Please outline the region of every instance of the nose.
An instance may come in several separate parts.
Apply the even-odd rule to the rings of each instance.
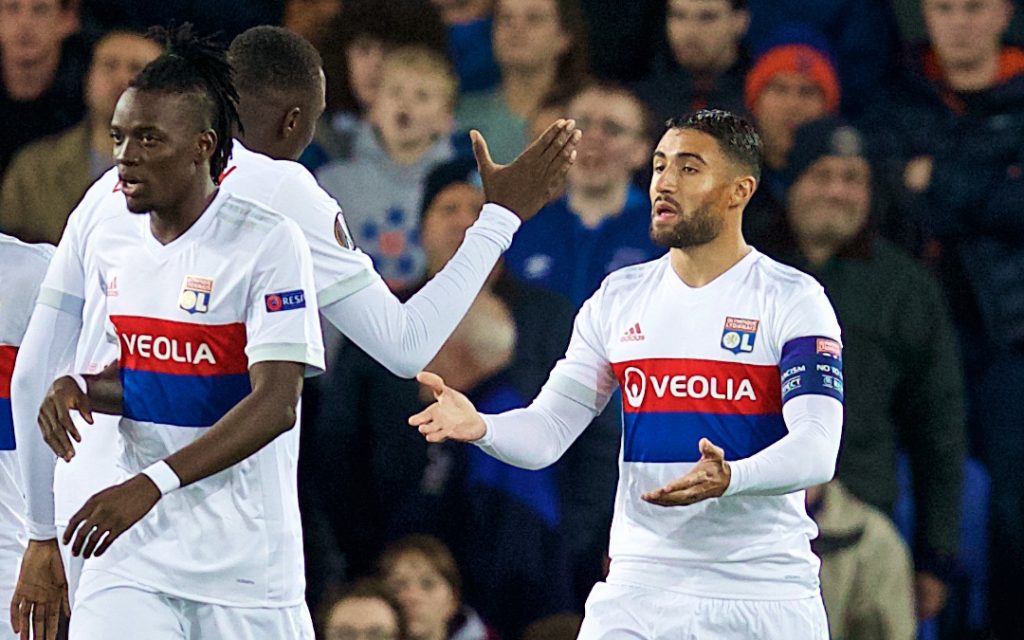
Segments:
[[[138,146],[132,142],[127,136],[119,141],[114,141],[114,150],[113,157],[116,164],[120,166],[135,166],[139,163]]]
[[[668,166],[659,173],[654,173],[652,177],[652,185],[653,195],[664,194],[668,195],[676,192],[677,181],[674,173]]]

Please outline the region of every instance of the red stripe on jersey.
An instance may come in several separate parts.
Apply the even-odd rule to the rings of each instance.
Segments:
[[[237,165],[233,165],[223,170],[218,179],[218,184],[220,184],[237,169]]]
[[[0,345],[0,397],[5,399],[10,398],[10,387],[16,356],[18,351],[18,347],[4,345]]]
[[[612,364],[624,396],[623,406],[626,413],[699,413],[745,415],[777,414],[781,412],[781,392],[779,370],[776,365],[755,365],[709,360],[687,359],[642,359]]]
[[[248,361],[244,351],[248,340],[244,323],[216,325],[197,324],[135,316],[110,316],[117,330],[121,349],[120,367],[127,369],[180,375],[207,376],[242,374],[248,372]]]

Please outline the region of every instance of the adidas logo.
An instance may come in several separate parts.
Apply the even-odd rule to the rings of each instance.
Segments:
[[[638,322],[627,330],[624,335],[620,338],[620,342],[637,342],[645,340],[645,337]]]

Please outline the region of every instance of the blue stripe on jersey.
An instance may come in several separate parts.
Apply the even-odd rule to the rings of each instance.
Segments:
[[[12,407],[10,399],[6,398],[0,398],[0,451],[10,451],[15,450],[15,439],[13,422]]]
[[[700,458],[698,443],[704,437],[724,449],[726,460],[736,460],[746,458],[758,452],[782,438],[788,431],[780,414],[747,415],[679,412],[681,413],[624,413],[623,459],[627,462],[656,462],[660,463],[697,462]]]
[[[250,379],[248,374],[209,376],[191,376],[122,369],[123,397],[124,417],[134,420],[181,427],[210,427],[251,392]]]
[[[836,399],[842,403],[844,399],[844,381],[841,348],[838,342],[829,338],[809,336],[793,339],[784,345],[779,365],[783,404],[791,399],[802,395],[811,394],[825,395]]]

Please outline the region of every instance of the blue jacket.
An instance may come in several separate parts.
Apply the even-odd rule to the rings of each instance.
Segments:
[[[566,196],[550,204],[520,229],[505,257],[506,267],[521,281],[560,293],[568,298],[577,308],[597,290],[605,276],[616,269],[654,259],[663,254],[665,250],[654,245],[649,236],[650,204],[648,196],[636,186],[630,186],[624,208],[617,215],[607,218],[596,228],[588,229],[569,208]]]

